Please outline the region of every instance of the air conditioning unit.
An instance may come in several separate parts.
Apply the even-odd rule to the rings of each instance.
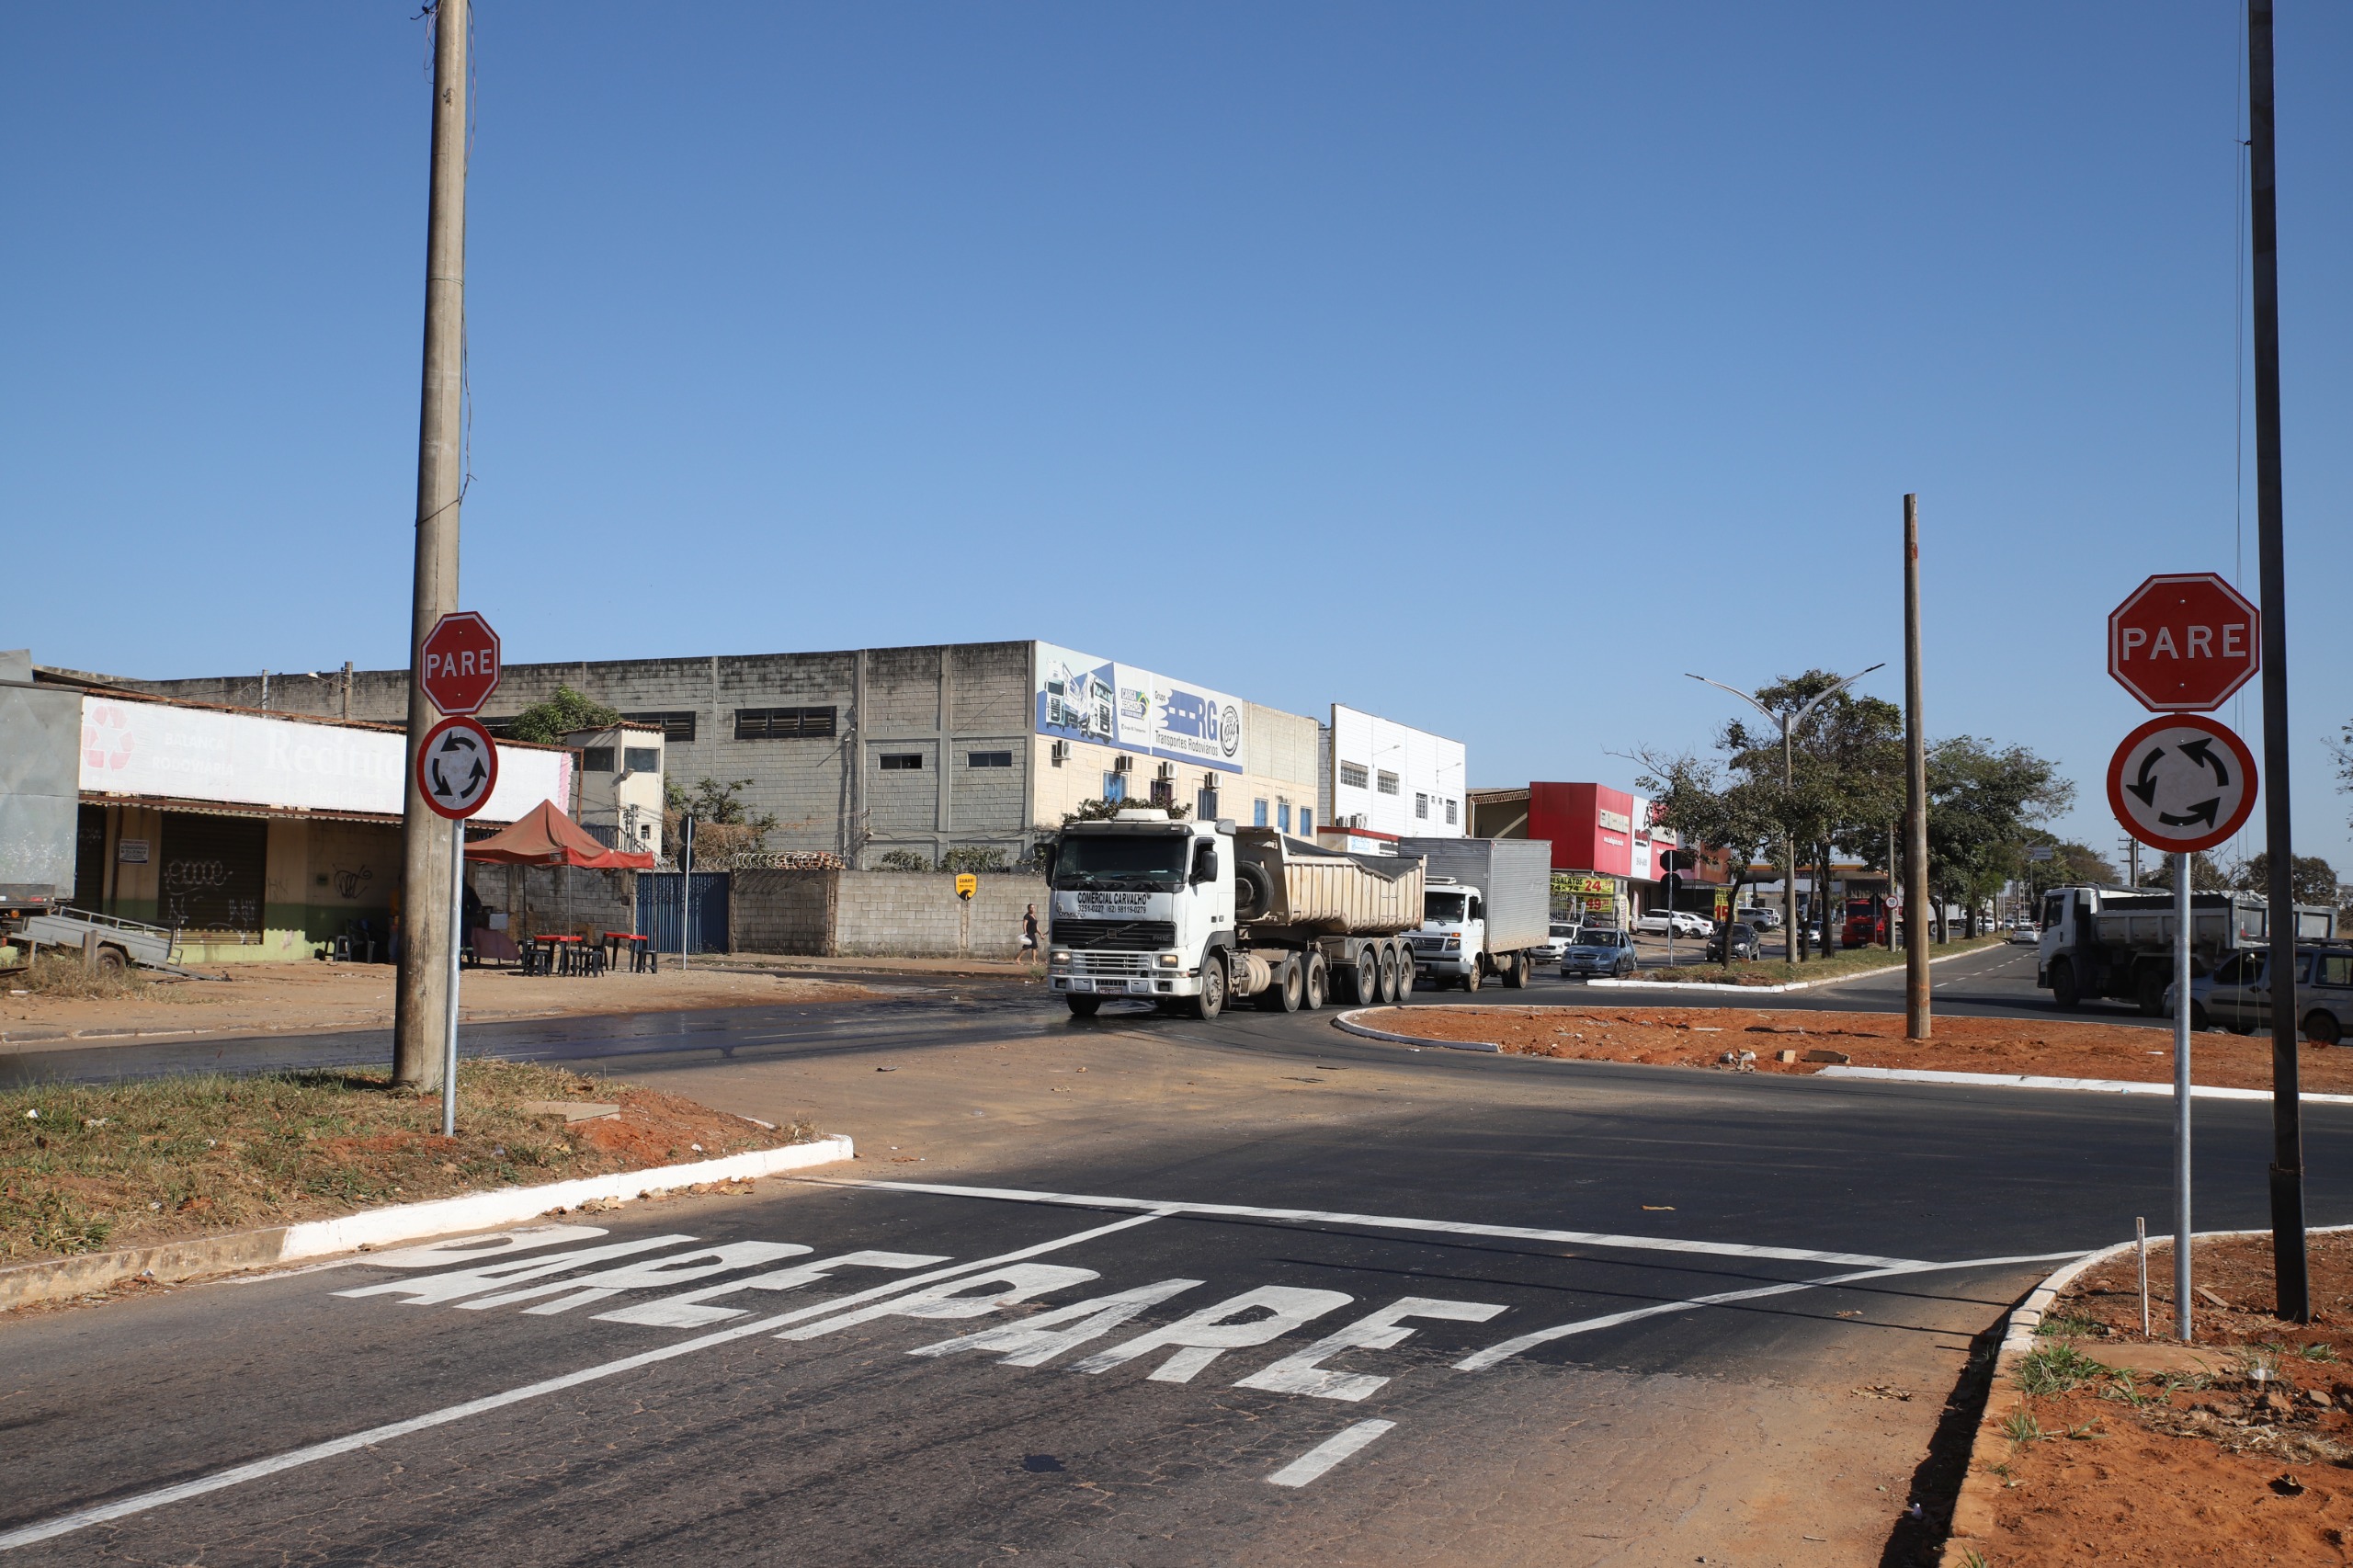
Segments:
[[[1128,755],[1122,754],[1115,756],[1113,763],[1113,772],[1124,775],[1131,772],[1133,758]]]
[[[1353,813],[1340,819],[1340,825],[1348,829],[1362,830],[1368,828],[1368,819],[1364,813]]]
[[[1050,747],[1050,760],[1051,766],[1062,767],[1070,756],[1070,744],[1065,740],[1053,740]]]
[[[1155,776],[1158,779],[1173,781],[1176,777],[1174,764],[1164,761],[1157,766]]]

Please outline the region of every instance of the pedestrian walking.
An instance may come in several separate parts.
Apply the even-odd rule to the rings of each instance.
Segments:
[[[1027,906],[1023,919],[1023,931],[1020,944],[1023,960],[1027,962],[1034,960],[1040,951],[1040,927],[1035,904],[1031,903]]]

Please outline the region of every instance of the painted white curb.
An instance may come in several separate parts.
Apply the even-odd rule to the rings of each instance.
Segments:
[[[1813,1076],[1949,1085],[1968,1086],[2047,1089],[2171,1096],[2174,1085],[2166,1083],[2018,1074],[1979,1074],[1927,1069],[1897,1069],[1830,1064]],[[2270,1090],[2204,1085],[2192,1085],[2192,1098],[2269,1101],[2273,1097]],[[2302,1103],[2353,1105],[2353,1095],[2306,1093],[2299,1095]]]
[[[652,1191],[674,1189],[707,1183],[745,1179],[850,1159],[854,1152],[850,1137],[838,1135],[817,1141],[694,1163],[592,1176],[532,1187],[509,1188],[404,1205],[288,1226],[278,1261],[285,1262],[350,1252],[358,1248],[506,1225],[593,1200],[631,1200]]]
[[[1489,1042],[1450,1040],[1404,1035],[1377,1029],[1353,1021],[1363,1013],[1380,1009],[1368,1007],[1354,1009],[1337,1015],[1333,1020],[1335,1027],[1356,1035],[1390,1042],[1444,1049],[1501,1054],[1500,1045]]]
[[[1903,964],[1892,963],[1873,969],[1821,980],[1792,982],[1771,985],[1749,985],[1718,983],[1601,979],[1586,981],[1587,987],[1632,988],[1676,992],[1731,993],[1756,995],[1779,994],[1855,982],[1902,971]],[[1966,951],[1930,959],[1929,967],[2000,949],[2009,944],[1990,944]]]

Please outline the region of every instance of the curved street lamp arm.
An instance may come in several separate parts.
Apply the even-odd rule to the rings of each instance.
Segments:
[[[1818,694],[1798,709],[1790,718],[1790,728],[1794,729],[1813,708],[1862,677],[1884,666],[1884,661],[1839,680],[1830,687]]]
[[[1687,672],[1687,677],[1725,691],[1742,699],[1778,725],[1782,722],[1782,718],[1757,701],[1754,696],[1734,687],[1710,678]]]

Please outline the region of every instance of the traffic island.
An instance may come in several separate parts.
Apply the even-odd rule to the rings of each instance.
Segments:
[[[2160,1030],[2118,1024],[1939,1017],[1930,1041],[1907,1040],[1902,1014],[1628,1006],[1456,1006],[1368,1008],[1344,1015],[1344,1026],[1404,1042],[1553,1058],[1794,1074],[1907,1072],[1961,1074],[1960,1081],[2061,1080],[2038,1086],[2147,1085],[2154,1091],[2172,1082],[2170,1037]],[[2192,1045],[2194,1082],[2203,1088],[2268,1093],[2272,1071],[2269,1040],[2202,1031]],[[2300,1056],[2302,1088],[2312,1094],[2353,1094],[2353,1049],[2303,1043]]]
[[[52,1085],[0,1093],[0,1309],[103,1289],[127,1278],[181,1278],[419,1235],[445,1233],[638,1196],[642,1172],[660,1175],[664,1187],[709,1186],[849,1154],[846,1140],[821,1140],[808,1125],[776,1127],[723,1113],[679,1096],[541,1065],[472,1060],[461,1064],[457,1137],[439,1136],[439,1095],[392,1091],[385,1074],[312,1072],[236,1077],[203,1075],[103,1085]]]
[[[1855,948],[1815,956],[1802,963],[1778,960],[1736,960],[1729,965],[1711,960],[1645,971],[1626,980],[1594,982],[1598,984],[1618,986],[1680,984],[1768,989],[1779,991],[1802,989],[1902,968],[1907,958],[1902,949]],[[1997,935],[1932,944],[1927,950],[1931,963],[2006,945],[2006,938]]]
[[[2202,1235],[2193,1244],[2193,1345],[2172,1341],[2171,1245],[2152,1243],[2149,1262],[2151,1335],[2143,1334],[2138,1259],[2129,1244],[2062,1271],[2012,1318],[1941,1559],[1948,1568],[2064,1562],[2337,1563],[2353,1557],[2353,1233],[2313,1232],[2309,1246],[2314,1323],[2302,1326],[2274,1318],[2269,1233]]]

